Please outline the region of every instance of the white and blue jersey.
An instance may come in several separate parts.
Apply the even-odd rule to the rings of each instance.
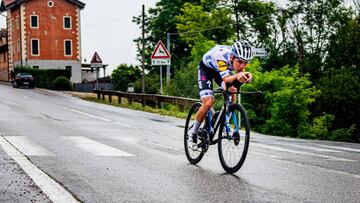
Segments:
[[[231,46],[217,45],[211,49],[203,56],[202,60],[205,66],[209,68],[211,68],[219,72],[220,76],[223,78],[230,75],[233,70],[232,63],[230,62]]]

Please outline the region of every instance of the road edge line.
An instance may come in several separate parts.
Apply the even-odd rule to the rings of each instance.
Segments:
[[[6,139],[3,134],[0,134],[0,145],[3,149],[22,169],[35,183],[49,198],[52,202],[57,203],[69,202],[69,203],[73,202],[75,203],[82,202],[65,187],[60,183],[54,179],[32,163],[29,159],[7,140]]]

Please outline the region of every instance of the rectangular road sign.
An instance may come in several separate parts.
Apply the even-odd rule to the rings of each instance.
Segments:
[[[91,66],[91,68],[101,68],[104,66],[101,64],[97,63],[93,63],[89,66]]]
[[[255,53],[254,55],[260,57],[260,58],[264,58],[267,57],[267,51],[263,48],[253,48]]]
[[[154,66],[170,65],[171,65],[171,59],[152,59],[151,61],[151,65]]]

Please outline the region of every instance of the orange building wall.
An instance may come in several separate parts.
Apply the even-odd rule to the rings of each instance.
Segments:
[[[25,31],[25,36],[27,51],[27,56],[28,60],[77,60],[81,57],[78,54],[78,37],[77,6],[66,0],[53,0],[54,4],[51,8],[47,6],[47,1],[40,1],[30,0],[25,3],[25,21],[24,25]],[[31,38],[36,38],[40,40],[40,56],[31,56]],[[72,56],[65,56],[64,49],[64,39],[68,39],[72,40]],[[38,15],[39,21],[39,28],[30,28],[30,15]],[[64,16],[71,16],[71,24],[72,28],[69,30],[64,28]]]

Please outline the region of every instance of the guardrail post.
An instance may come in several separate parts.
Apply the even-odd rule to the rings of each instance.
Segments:
[[[145,107],[146,103],[146,100],[144,99],[142,99],[142,107]]]
[[[118,104],[119,104],[123,103],[121,102],[121,98],[122,97],[118,96]]]
[[[105,101],[105,95],[106,94],[102,93],[102,101]]]
[[[109,94],[109,102],[112,103],[112,94]]]
[[[100,94],[101,93],[97,92],[97,99],[100,100]]]
[[[179,105],[180,112],[184,112],[184,105]]]

